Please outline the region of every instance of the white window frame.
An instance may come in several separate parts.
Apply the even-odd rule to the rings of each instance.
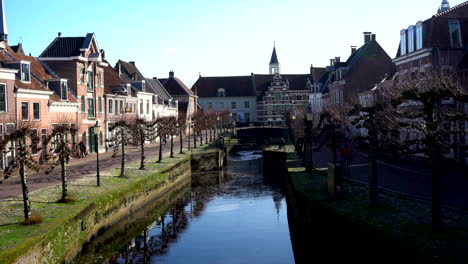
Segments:
[[[30,62],[23,62],[23,60],[20,64],[20,80],[25,83],[30,83],[31,81],[31,67]],[[28,74],[29,72],[28,80],[23,80],[23,65],[28,65],[29,69],[27,70],[29,70]]]
[[[407,31],[408,41],[408,48],[407,50],[409,54],[415,50],[415,28],[414,26],[410,26]]]
[[[5,110],[0,110],[0,113],[4,113],[8,112],[8,103],[7,88],[7,84],[5,83],[0,83],[0,85],[4,85],[4,89],[5,103]]]
[[[406,31],[404,28],[400,33],[400,55],[402,56],[406,54],[407,54],[407,42]]]
[[[33,102],[32,104],[33,108],[32,110],[33,114],[32,117],[33,121],[40,121],[41,119],[41,106],[40,102]],[[34,105],[37,104],[39,105],[39,119],[35,119],[34,114],[35,114],[34,109]]]
[[[80,67],[80,84],[85,84],[85,80],[86,72],[84,67],[82,67],[84,66]]]
[[[237,109],[237,102],[236,101],[232,101],[231,104],[231,109]]]
[[[423,24],[420,20],[416,25],[416,50],[422,49],[423,47]]]
[[[63,101],[68,101],[68,86],[66,81],[61,81],[60,84],[60,99]],[[63,95],[64,90],[62,89],[65,89],[65,95],[64,97],[64,93]],[[65,88],[62,86],[65,85]],[[63,98],[65,97],[65,99]]]
[[[113,100],[111,99],[109,99],[108,106],[108,113],[111,114],[112,114],[112,109],[113,111],[112,107],[113,109]]]

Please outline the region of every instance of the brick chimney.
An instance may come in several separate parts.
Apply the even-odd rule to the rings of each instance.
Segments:
[[[135,62],[133,61],[128,62],[133,65],[134,66],[135,66]]]
[[[371,32],[366,32],[362,33],[364,34],[364,40],[365,40],[364,42],[365,44],[371,41]]]
[[[170,71],[169,74],[170,79],[172,77],[174,77],[174,71]]]
[[[371,40],[374,41],[376,41],[376,34],[372,34],[371,36]]]
[[[58,37],[60,38],[62,34],[61,32],[58,32]]]
[[[351,54],[354,54],[357,50],[357,46],[351,46]]]

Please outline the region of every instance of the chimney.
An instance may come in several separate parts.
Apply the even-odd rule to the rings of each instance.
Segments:
[[[357,46],[351,46],[351,54],[354,54],[357,50]]]
[[[310,73],[312,76],[314,69],[313,64],[311,64],[310,69]]]
[[[340,63],[340,57],[335,57],[335,61],[336,63]]]
[[[121,63],[119,60],[118,65],[118,74],[121,75]]]
[[[334,66],[334,59],[330,59],[330,66]]]
[[[61,32],[58,32],[58,37],[60,38],[62,34]]]
[[[371,32],[364,32],[363,35],[364,33],[364,38],[365,42],[364,42],[365,44],[371,41]]]
[[[371,40],[374,41],[376,41],[376,34],[372,34],[371,36]]]
[[[169,77],[174,77],[174,72],[172,71],[169,72]]]
[[[157,77],[153,77],[154,80],[157,80]]]
[[[135,66],[135,62],[133,61],[128,62],[133,65],[134,66]]]

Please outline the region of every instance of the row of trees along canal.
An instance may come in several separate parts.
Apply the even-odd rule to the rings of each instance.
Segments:
[[[49,175],[56,167],[61,167],[62,194],[59,203],[66,203],[75,201],[69,194],[67,184],[67,167],[70,159],[79,157],[79,147],[76,140],[80,127],[72,123],[71,119],[65,116],[57,121],[49,135],[38,136],[38,131],[42,124],[38,122],[15,121],[0,142],[0,148],[2,157],[9,155],[10,157],[0,177],[0,184],[14,176],[19,176],[21,180],[24,209],[24,219],[23,224],[35,224],[42,221],[39,215],[32,217],[27,180],[27,171],[32,171],[39,174]],[[229,112],[225,111],[219,112],[207,112],[199,111],[188,118],[184,115],[164,117],[151,121],[138,118],[131,118],[124,116],[115,120],[109,127],[109,133],[106,143],[114,150],[114,158],[120,150],[121,160],[120,177],[125,177],[126,150],[130,145],[141,149],[140,170],[145,170],[146,157],[145,152],[146,144],[150,142],[159,142],[159,150],[157,162],[161,162],[163,158],[163,147],[169,138],[170,142],[170,158],[174,157],[174,138],[179,137],[180,148],[179,153],[184,153],[184,142],[183,138],[187,133],[188,124],[191,130],[187,144],[188,148],[213,142],[222,133],[226,132],[230,128]],[[192,145],[190,145],[190,139],[193,135]],[[98,187],[101,180],[98,178]]]
[[[468,102],[468,94],[466,86],[466,78],[446,71],[426,70],[426,71],[390,77],[368,92],[360,94],[359,98],[350,98],[349,103],[344,105],[334,104],[326,105],[319,111],[308,111],[304,108],[288,113],[288,125],[297,149],[301,154],[308,169],[314,168],[312,154],[314,150],[319,150],[324,146],[328,146],[332,154],[332,160],[335,165],[338,159],[336,152],[339,146],[345,142],[351,142],[367,145],[369,168],[368,172],[369,194],[369,201],[372,207],[377,205],[378,194],[377,151],[382,151],[395,154],[423,154],[428,158],[431,165],[432,191],[432,208],[431,212],[433,231],[439,231],[443,229],[443,222],[441,188],[441,176],[445,153],[452,149],[463,155],[468,149],[466,143],[462,146],[455,138],[463,138],[467,133],[467,128],[463,123],[468,120],[468,116],[461,102]],[[350,133],[350,127],[366,131],[362,136],[354,138],[347,137]],[[414,137],[401,139],[400,134],[410,133]],[[455,103],[444,105],[443,100],[448,100]]]

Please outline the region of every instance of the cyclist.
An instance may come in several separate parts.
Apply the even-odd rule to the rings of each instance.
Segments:
[[[343,168],[347,176],[348,174],[349,176],[350,169],[351,155],[351,151],[348,145],[346,143],[342,149],[341,147],[340,154],[340,155],[343,161],[344,167],[345,168]]]

